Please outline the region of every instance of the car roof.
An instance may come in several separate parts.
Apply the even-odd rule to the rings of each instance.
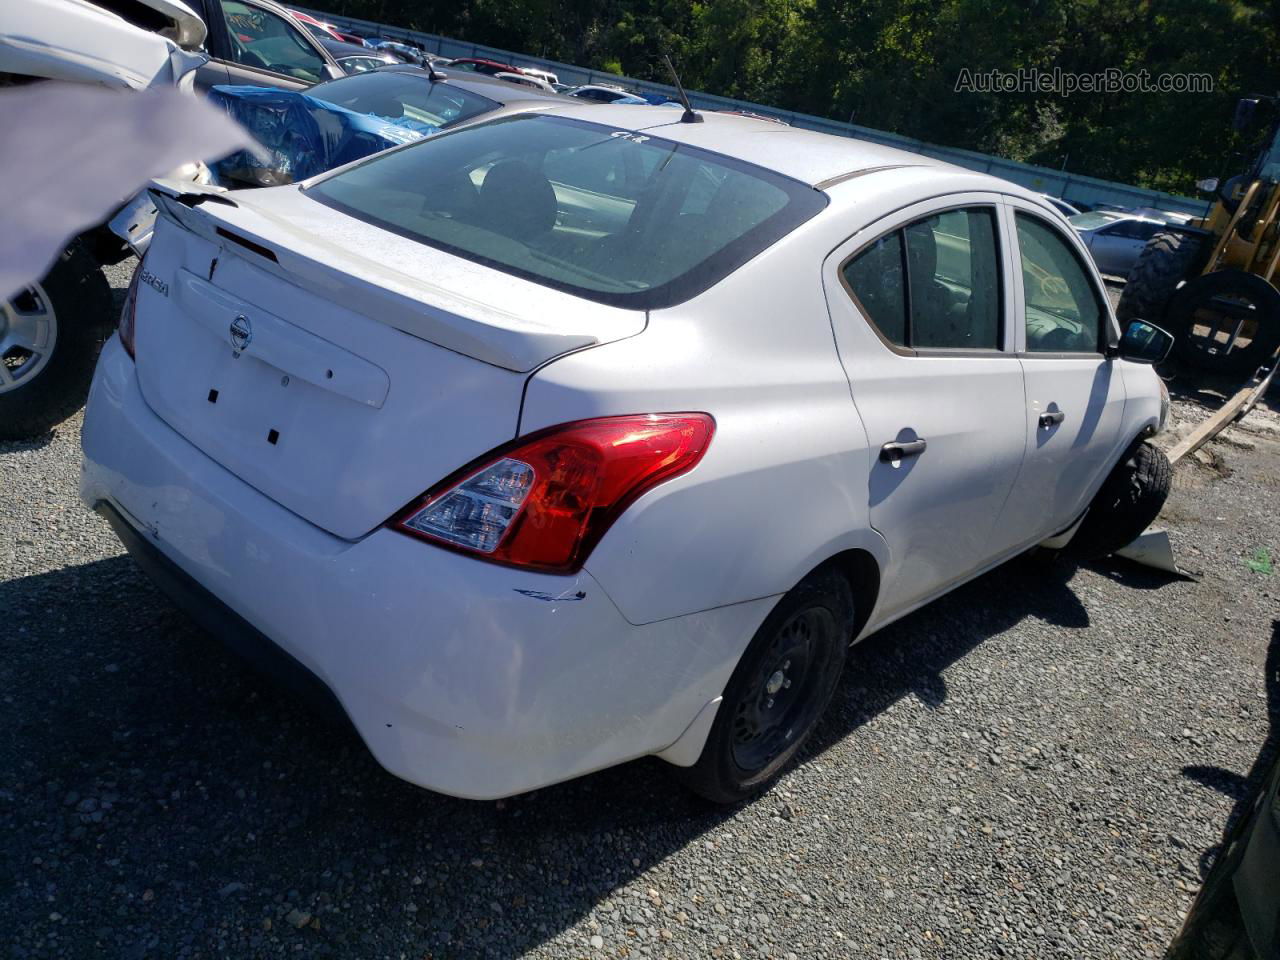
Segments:
[[[519,101],[538,100],[569,104],[576,104],[575,100],[560,94],[544,91],[535,87],[510,82],[486,75],[455,71],[451,72],[445,67],[436,69],[437,75],[443,74],[445,78],[442,82],[476,93],[503,104]],[[425,68],[412,64],[396,63],[380,68],[375,72],[380,73],[392,72],[409,73],[429,82],[429,73]]]
[[[485,58],[473,57],[463,57],[461,58],[454,58],[455,62],[482,64],[485,65],[499,67],[506,69],[511,69],[513,65],[501,61],[497,61]]]
[[[879,169],[906,166],[931,166],[972,176],[978,175],[928,157],[858,139],[841,137],[714,111],[700,111],[701,123],[681,123],[678,110],[656,108],[649,105],[597,104],[554,109],[553,113],[628,131],[641,132],[715,152],[760,166],[820,188],[832,181]],[[1013,185],[987,176],[1004,191]],[[1019,195],[1029,192],[1013,187]]]

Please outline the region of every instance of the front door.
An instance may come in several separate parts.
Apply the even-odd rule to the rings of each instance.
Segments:
[[[861,231],[833,253],[824,266],[824,283],[841,359],[870,442],[870,484],[850,494],[869,498],[871,523],[887,541],[891,556],[883,575],[879,610],[889,615],[905,610],[985,565],[993,558],[993,532],[1019,472],[1026,442],[1022,369],[1013,351],[1010,282],[1000,239],[999,198],[984,194],[962,194],[919,204]]]
[[[1117,361],[1106,356],[1107,346],[1119,336],[1105,296],[1076,239],[1039,214],[1032,205],[1011,199],[1007,208],[1008,230],[1017,240],[1015,254],[1020,282],[1016,291],[1025,320],[1019,338],[1019,353],[1026,380],[1026,419],[1027,451],[1022,478],[1010,499],[1005,523],[1009,529],[1047,537],[1062,531],[1079,517],[1129,440],[1121,434],[1125,392]]]
[[[273,10],[246,0],[212,0],[209,7],[221,10],[224,26],[217,32],[224,47],[215,58],[218,66],[226,71],[228,80],[224,82],[299,90],[329,78],[328,61],[322,51],[297,22]]]

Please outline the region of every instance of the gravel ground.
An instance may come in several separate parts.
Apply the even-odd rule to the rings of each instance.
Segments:
[[[736,811],[712,810],[678,791],[653,759],[496,804],[457,801],[418,790],[380,771],[349,730],[295,702],[202,636],[139,573],[104,525],[76,501],[79,417],[37,443],[0,446],[0,596],[5,654],[0,666],[0,924],[8,957],[724,957],[1157,957],[1178,927],[1270,725],[1262,675],[1265,650],[1277,634],[1279,580],[1245,565],[1261,548],[1280,555],[1280,418],[1269,408],[1180,468],[1165,518],[1183,562],[1199,581],[1169,579],[1120,562],[1082,568],[1017,560],[886,630],[855,649],[830,714],[801,764],[770,794]],[[1177,393],[1176,416],[1186,423],[1206,414],[1195,391]]]

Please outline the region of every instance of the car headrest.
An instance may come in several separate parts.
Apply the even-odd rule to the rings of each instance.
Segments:
[[[557,203],[555,192],[547,178],[520,160],[505,160],[494,165],[486,174],[479,192],[478,216],[482,224],[519,239],[526,240],[552,229],[556,223]]]

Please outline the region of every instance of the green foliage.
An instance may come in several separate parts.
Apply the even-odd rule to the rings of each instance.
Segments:
[[[661,55],[670,53],[687,87],[878,128],[926,140],[1150,187],[1191,193],[1195,179],[1237,171],[1243,164],[1228,128],[1235,101],[1248,93],[1276,93],[1280,71],[1280,28],[1272,6],[1257,0],[1136,0],[1122,5],[1098,0],[552,0],[314,0],[333,11],[650,80],[668,81]],[[1159,74],[1202,73],[1213,77],[1213,93],[968,93],[955,90],[961,72],[1054,70],[1089,74],[1110,68]]]

